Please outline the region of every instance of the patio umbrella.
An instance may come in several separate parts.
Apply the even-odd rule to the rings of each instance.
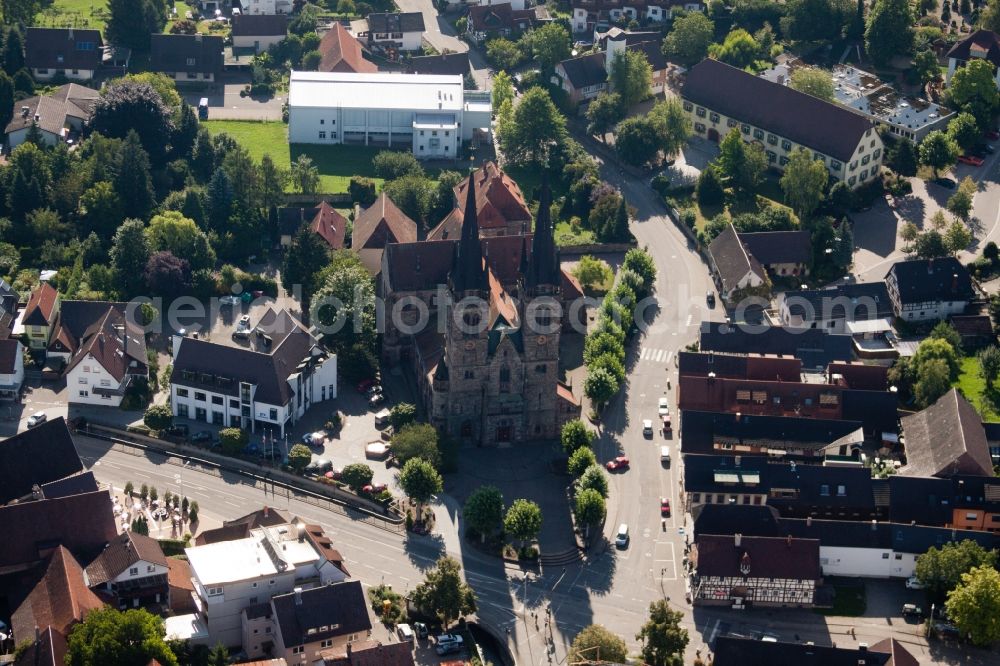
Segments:
[[[329,479],[333,479],[334,477],[334,473],[331,471],[327,471],[324,476]]]

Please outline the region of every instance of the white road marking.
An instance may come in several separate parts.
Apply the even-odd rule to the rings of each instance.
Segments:
[[[671,360],[674,352],[672,350],[668,353],[667,360],[666,358],[668,365]]]
[[[693,318],[693,314],[689,314],[686,321],[685,326],[686,327],[690,327],[692,323]]]

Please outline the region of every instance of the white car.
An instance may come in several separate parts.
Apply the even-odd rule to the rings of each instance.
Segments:
[[[461,645],[464,641],[463,637],[456,634],[443,634],[436,637],[436,643],[439,645],[451,643],[455,643]]]
[[[45,412],[37,412],[30,416],[27,421],[27,427],[31,428],[39,425],[47,420],[47,416]]]
[[[668,401],[666,397],[660,397],[658,403],[658,413],[660,416],[669,415],[670,412],[668,404]]]
[[[220,298],[220,304],[225,305],[230,305],[234,306],[240,304],[240,298],[235,295],[227,295]]]
[[[243,315],[238,322],[234,335],[241,337],[245,337],[249,336],[251,331],[250,324],[250,319],[249,315]]]
[[[917,590],[921,590],[925,588],[925,586],[919,582],[918,578],[914,575],[907,579],[905,585],[907,589]]]
[[[643,429],[642,431],[644,436],[652,437],[653,433],[653,425],[651,419],[644,419],[642,423]]]
[[[623,523],[619,527],[615,539],[615,543],[616,547],[622,549],[627,548],[630,540],[628,525]]]

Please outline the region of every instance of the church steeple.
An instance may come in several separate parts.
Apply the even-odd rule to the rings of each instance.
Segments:
[[[559,276],[560,264],[558,253],[554,242],[550,211],[551,207],[551,194],[546,174],[543,178],[539,200],[539,205],[532,244],[532,252],[525,279],[526,286],[530,289],[543,285],[558,285],[561,281]]]
[[[451,272],[451,282],[453,291],[458,292],[479,290],[484,291],[488,290],[488,282],[483,259],[482,247],[480,242],[475,192],[475,172],[469,176],[467,187],[467,193],[461,237],[457,249],[456,259]]]

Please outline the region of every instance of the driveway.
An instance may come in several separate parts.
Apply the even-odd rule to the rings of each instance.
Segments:
[[[225,76],[221,83],[207,90],[184,93],[183,88],[181,91],[186,102],[197,107],[201,98],[207,98],[209,105],[209,120],[218,120],[280,121],[282,117],[282,107],[286,99],[283,93],[268,99],[241,97],[240,93],[250,82],[250,75],[239,73]]]
[[[453,26],[445,17],[440,16],[432,0],[397,0],[398,12],[419,12],[423,14],[425,27],[423,39],[440,52],[447,50],[454,52],[469,52],[470,61],[474,77],[480,90],[489,89],[492,72],[481,52],[476,49],[470,49],[469,45],[458,37]],[[459,16],[458,12],[448,15],[452,18]]]

